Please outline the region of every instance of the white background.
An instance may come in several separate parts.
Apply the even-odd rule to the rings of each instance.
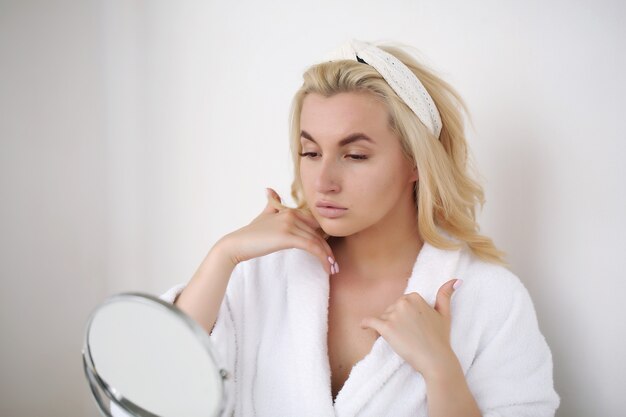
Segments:
[[[286,1],[282,4],[252,1],[0,1],[0,416],[97,416],[82,373],[80,353],[88,314],[108,295],[126,290],[160,294],[175,283],[188,281],[213,243],[221,236],[248,223],[265,205],[264,186],[274,187],[287,203],[292,173],[287,142],[287,118],[290,101],[305,68],[345,39],[396,40],[416,46],[430,64],[458,89],[469,105],[475,125],[468,130],[473,153],[483,178],[488,203],[481,215],[482,230],[510,255],[511,269],[524,281],[534,301],[541,328],[554,354],[556,388],[563,401],[557,416],[616,416],[624,414],[626,378],[624,308],[626,257],[625,117],[626,74],[626,7],[620,1],[462,1]]]

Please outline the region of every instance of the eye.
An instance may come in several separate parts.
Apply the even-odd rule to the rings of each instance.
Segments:
[[[306,157],[311,158],[318,155],[314,152],[304,152],[302,153],[297,153],[302,157]]]
[[[359,161],[368,159],[369,158],[365,155],[353,154],[349,154],[345,156],[351,159]],[[297,154],[301,156],[301,157],[305,157],[311,159],[316,157],[320,155],[316,152],[303,152]]]

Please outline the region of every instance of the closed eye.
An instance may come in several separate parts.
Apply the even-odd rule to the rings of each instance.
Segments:
[[[345,155],[354,160],[366,160],[368,156],[364,155],[352,154]],[[297,153],[302,157],[312,158],[318,156],[318,153],[314,152],[305,152],[301,153]]]

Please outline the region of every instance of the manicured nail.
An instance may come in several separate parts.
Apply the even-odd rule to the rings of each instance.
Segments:
[[[331,256],[327,256],[329,257],[327,258],[329,262],[331,265],[332,266],[335,262]]]
[[[336,273],[334,268],[334,264],[332,265],[331,266],[331,275],[335,274]]]
[[[460,287],[463,282],[461,279],[457,279],[453,285],[453,289],[455,290],[459,288],[457,287]]]
[[[339,266],[337,262],[334,263],[334,264],[336,272],[339,273]]]

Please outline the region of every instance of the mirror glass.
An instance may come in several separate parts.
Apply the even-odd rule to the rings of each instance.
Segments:
[[[109,416],[147,416],[170,417],[220,416],[225,400],[224,378],[227,374],[219,369],[216,353],[205,330],[175,306],[147,294],[127,293],[110,297],[94,311],[88,322],[83,355],[83,362],[86,376],[97,404],[103,414]]]

